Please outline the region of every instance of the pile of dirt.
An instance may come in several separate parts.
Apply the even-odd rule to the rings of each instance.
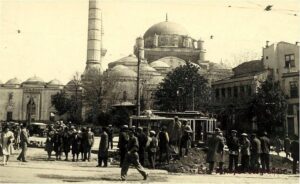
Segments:
[[[170,162],[169,164],[165,164],[159,165],[156,167],[159,169],[163,169],[173,173],[185,173],[202,174],[206,173],[208,166],[206,162],[206,154],[205,150],[198,148],[190,148],[188,156],[180,158],[179,160],[175,159],[171,161]],[[278,173],[291,173],[292,163],[292,161],[288,159],[275,155],[270,155],[270,164],[271,172]],[[228,152],[225,152],[225,157],[224,155],[225,160],[223,168],[228,168],[229,161],[229,157]],[[240,159],[239,157],[239,161],[240,163]]]

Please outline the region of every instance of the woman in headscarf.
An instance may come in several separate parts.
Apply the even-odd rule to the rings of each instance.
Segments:
[[[7,165],[8,159],[9,161],[9,157],[13,152],[13,145],[14,137],[14,133],[10,131],[8,126],[4,127],[4,130],[1,136],[0,144],[1,144],[3,156],[3,165]]]

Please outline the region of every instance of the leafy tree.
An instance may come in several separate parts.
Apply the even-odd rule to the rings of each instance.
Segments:
[[[250,112],[257,122],[259,127],[270,132],[274,130],[274,127],[278,127],[282,126],[285,121],[287,106],[287,101],[278,81],[273,81],[273,80],[269,78],[261,84],[262,85],[258,88],[258,92],[255,95],[252,101],[250,102],[249,107]]]
[[[175,110],[179,111],[192,110],[204,110],[210,100],[210,96],[211,90],[207,85],[207,80],[200,75],[198,71],[199,69],[198,67],[188,62],[186,65],[177,67],[176,69],[168,73],[166,77],[163,82],[159,84],[158,89],[155,93],[155,105],[157,105],[160,110],[169,111]]]
[[[57,111],[58,115],[62,115],[66,113],[70,110],[71,103],[69,98],[67,98],[67,95],[65,91],[61,91],[63,92],[58,92],[57,94],[53,95],[51,101],[52,105],[54,105],[54,106]]]

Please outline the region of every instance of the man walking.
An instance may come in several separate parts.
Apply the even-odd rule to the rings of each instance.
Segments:
[[[100,136],[101,136],[100,145],[99,143],[98,159],[98,163],[97,167],[101,167],[102,165],[102,160],[104,164],[104,167],[107,167],[108,154],[109,144],[109,137],[107,133],[108,131],[106,127],[103,127],[102,132]]]
[[[299,139],[296,135],[295,138],[296,139],[292,141],[291,146],[291,156],[293,159],[293,167],[292,165],[293,174],[296,174],[297,170],[297,163],[299,160]]]
[[[185,156],[189,155],[188,154],[188,151],[189,147],[191,144],[191,135],[190,135],[192,132],[191,128],[189,127],[191,126],[186,125],[183,133],[181,139],[180,144],[179,155],[180,157],[184,156],[182,154],[182,149],[185,149]]]
[[[291,141],[288,136],[289,135],[286,135],[284,141],[284,150],[286,154],[286,158],[289,158],[290,156],[290,151]]]
[[[109,127],[107,131],[109,144],[110,144],[111,149],[113,149],[113,136],[114,130],[111,124],[109,124],[109,126],[107,127]]]
[[[124,161],[125,157],[125,156],[127,152],[127,146],[129,138],[127,133],[128,127],[127,125],[123,125],[120,132],[119,136],[119,140],[118,145],[120,156],[120,166],[121,168]]]
[[[125,181],[126,179],[127,173],[130,165],[133,164],[134,166],[143,177],[144,180],[146,180],[148,176],[148,175],[142,166],[139,161],[139,156],[137,152],[139,149],[139,145],[137,137],[134,136],[134,132],[131,128],[128,133],[129,135],[129,139],[127,147],[128,151],[125,157],[124,163],[123,163],[121,171],[121,177],[122,181]]]
[[[90,162],[91,156],[91,150],[94,143],[94,134],[91,130],[91,127],[88,127],[86,135],[87,137],[87,142],[86,149],[84,157],[84,160],[88,160],[88,162]]]
[[[233,167],[234,165],[234,170],[237,171],[238,167],[239,148],[239,140],[236,135],[237,133],[237,131],[235,130],[231,130],[231,135],[228,139],[227,141],[228,145],[229,153],[229,166],[228,170],[231,172],[233,171]]]
[[[150,165],[151,168],[154,169],[155,169],[156,154],[158,145],[158,140],[155,135],[156,135],[156,132],[153,130],[151,130],[150,133],[150,141],[148,149],[148,158]]]
[[[25,122],[24,125],[23,123],[21,127],[20,140],[20,145],[22,150],[20,154],[17,159],[20,161],[25,162],[27,162],[26,157],[27,147],[29,143],[29,133],[27,129]]]
[[[158,140],[159,138],[158,142],[159,152],[159,162],[161,163],[166,159],[163,159],[163,154],[167,154],[166,155],[167,164],[169,164],[169,136],[167,131],[167,127],[165,126],[164,125],[158,135]]]
[[[250,151],[250,142],[247,137],[248,135],[246,133],[242,133],[241,136],[242,136],[241,147],[241,160],[242,172],[248,172],[249,167]]]
[[[270,148],[270,140],[267,136],[267,132],[263,132],[263,136],[260,138],[261,144],[261,149],[262,153],[261,154],[261,158],[262,168],[263,172],[269,172],[270,170],[269,164],[270,160],[270,154],[269,156]]]

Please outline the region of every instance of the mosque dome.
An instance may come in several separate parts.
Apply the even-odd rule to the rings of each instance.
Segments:
[[[24,83],[23,81],[23,84],[27,84],[40,85],[46,83],[39,77],[36,76],[28,78]]]
[[[109,68],[112,68],[116,66],[117,65],[121,65],[129,67],[136,67],[137,65],[138,60],[136,56],[132,54],[129,54],[131,55],[122,58],[116,61],[112,62],[108,64]],[[146,61],[142,60],[141,63],[142,64],[146,64]]]
[[[156,60],[158,61],[153,61],[155,62],[150,63],[150,66],[156,69],[157,68],[170,68],[170,66],[166,63],[160,60]]]
[[[186,61],[184,61],[184,60],[177,57],[171,56],[167,56],[169,57],[165,57],[158,60],[156,62],[158,61],[163,62],[170,66],[173,70],[174,69],[180,66],[186,65]]]
[[[144,39],[149,37],[153,37],[155,35],[188,35],[188,33],[186,29],[182,26],[179,24],[173,22],[165,21],[163,22],[162,22],[155,24],[148,29],[145,33],[144,35]]]
[[[7,85],[20,85],[21,84],[21,80],[18,79],[18,78],[14,78],[9,80],[4,84]]]
[[[116,65],[118,66],[114,66],[109,72],[109,76],[110,75],[114,77],[121,78],[127,77],[134,78],[132,77],[136,78],[137,77],[137,73],[129,68],[123,65]]]
[[[58,88],[64,85],[59,81],[60,80],[54,79],[52,80],[47,83],[47,87],[58,87]]]

